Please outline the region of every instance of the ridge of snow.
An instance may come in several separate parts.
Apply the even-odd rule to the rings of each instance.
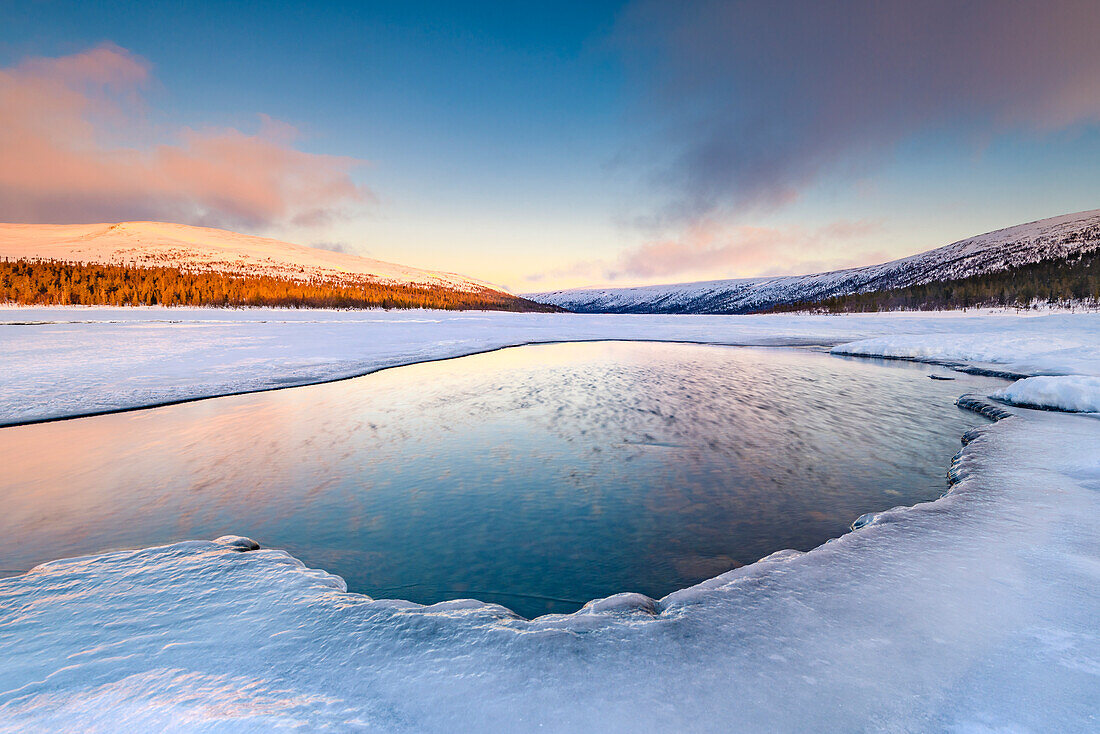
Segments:
[[[619,288],[593,287],[524,294],[525,298],[581,312],[632,313],[743,313],[785,303],[818,300],[832,296],[883,290],[965,277],[1100,248],[1100,209],[1049,218],[990,232],[911,256],[875,265],[805,275],[744,278]]]
[[[425,270],[354,255],[217,229],[172,223],[136,221],[132,222],[68,225],[0,224],[0,257],[58,260],[87,263],[132,265],[150,267],[175,267],[240,275],[264,275],[302,281],[316,279],[337,283],[352,283],[367,280],[391,284],[437,287],[470,292],[503,289],[482,281],[453,273]]]

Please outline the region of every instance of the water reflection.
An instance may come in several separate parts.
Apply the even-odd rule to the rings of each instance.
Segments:
[[[962,391],[989,391],[998,380],[962,375],[950,383],[930,380],[926,366],[838,359],[818,352],[639,343],[588,343],[534,346],[394,370],[340,383],[212,400],[145,411],[0,430],[0,464],[5,468],[0,497],[0,567],[12,573],[58,557],[236,533],[288,550],[308,563],[342,575],[354,591],[429,602],[466,595],[503,603],[525,615],[574,609],[587,599],[632,589],[656,597],[784,548],[808,549],[840,533],[861,513],[935,498],[945,488],[944,471],[962,432],[982,420],[951,405]]]

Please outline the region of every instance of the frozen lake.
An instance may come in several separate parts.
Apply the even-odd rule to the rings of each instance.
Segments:
[[[946,489],[945,471],[963,432],[985,420],[953,406],[963,392],[989,393],[1006,382],[912,363],[846,359],[819,351],[626,342],[600,342],[530,346],[396,369],[346,381],[54,423],[0,429],[0,507],[0,567],[7,576],[55,558],[230,534],[246,535],[343,577],[354,592],[426,603],[467,596],[503,604],[525,616],[572,611],[588,600],[630,590],[656,598],[785,548],[807,550],[843,533],[859,514],[935,499]],[[931,381],[929,373],[950,374],[954,381]]]

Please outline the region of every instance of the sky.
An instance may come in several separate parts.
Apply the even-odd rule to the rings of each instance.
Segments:
[[[1100,6],[1093,0],[943,2],[926,0],[485,3],[433,2],[82,2],[0,0],[0,221],[67,223],[158,219],[224,228],[478,277],[522,293],[588,285],[627,285],[808,272],[880,262],[1006,226],[1100,206]]]

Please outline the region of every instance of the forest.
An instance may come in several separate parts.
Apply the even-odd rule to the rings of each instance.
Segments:
[[[803,301],[777,305],[766,310],[770,312],[810,311],[815,312],[843,313],[908,310],[943,310],[982,307],[1003,307],[1027,309],[1039,304],[1067,306],[1100,306],[1100,249],[1062,258],[1050,259],[994,272],[900,288],[836,296],[816,301]]]
[[[255,306],[307,308],[416,308],[456,310],[469,309],[516,311],[555,311],[559,309],[491,289],[474,292],[386,283],[363,279],[350,283],[335,283],[321,280],[297,281],[267,276],[244,276],[167,267],[145,267],[67,262],[54,260],[0,259],[0,302],[28,305],[90,305],[135,306],[140,305],[236,307]]]

